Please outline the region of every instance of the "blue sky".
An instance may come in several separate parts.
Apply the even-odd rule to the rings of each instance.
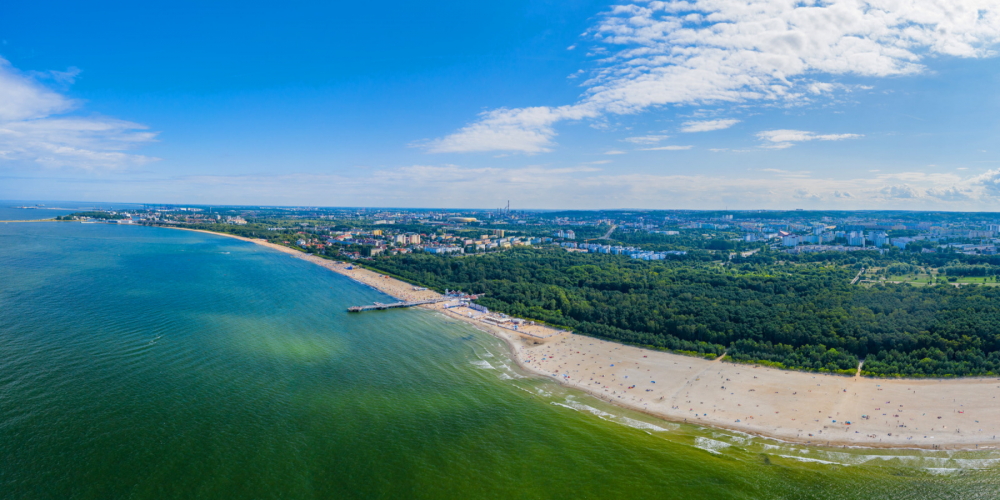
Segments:
[[[0,199],[27,199],[175,203],[496,208],[507,201],[520,208],[794,208],[970,210],[1000,210],[1000,1],[762,1],[708,0],[690,2],[464,2],[356,4],[190,3],[119,2],[96,7],[65,2],[22,2],[5,8],[0,34]]]

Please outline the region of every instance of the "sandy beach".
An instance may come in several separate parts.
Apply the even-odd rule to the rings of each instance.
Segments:
[[[425,306],[474,325],[506,341],[515,360],[523,369],[586,392],[603,400],[669,420],[727,429],[794,442],[819,445],[956,449],[995,448],[1000,444],[1000,378],[928,379],[878,379],[805,373],[708,360],[633,347],[535,325],[518,326],[518,331],[486,323],[478,312],[452,301]],[[413,285],[349,264],[331,261],[260,240],[235,237],[269,247],[319,265],[403,300],[422,300],[442,297],[431,290],[415,291]]]

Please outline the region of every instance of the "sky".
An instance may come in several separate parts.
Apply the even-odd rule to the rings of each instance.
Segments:
[[[0,20],[0,199],[190,204],[466,208],[549,209],[821,209],[1000,210],[1000,0],[694,0],[679,2],[528,1],[347,3],[343,2],[54,2],[39,0],[5,5]]]

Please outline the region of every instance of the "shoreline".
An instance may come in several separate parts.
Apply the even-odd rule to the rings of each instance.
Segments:
[[[626,345],[537,325],[523,325],[518,332],[479,320],[476,312],[462,307],[463,315],[441,303],[418,306],[437,311],[498,337],[507,345],[512,359],[522,370],[584,392],[603,401],[668,421],[717,428],[785,442],[815,446],[889,449],[984,450],[1000,447],[1000,377],[939,379],[877,379],[784,370],[691,357]],[[343,262],[329,260],[261,240],[210,231],[175,227],[171,228],[235,238],[268,247],[315,264],[401,300],[418,300],[442,297],[432,290],[414,290],[414,285],[378,273]]]

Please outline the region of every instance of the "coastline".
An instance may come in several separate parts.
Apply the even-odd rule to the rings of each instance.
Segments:
[[[986,449],[1000,447],[1000,378],[924,379],[877,379],[780,370],[772,368],[702,359],[625,345],[536,325],[524,326],[517,332],[478,320],[474,311],[461,307],[462,314],[439,303],[420,306],[468,323],[503,340],[519,368],[585,392],[604,401],[665,420],[718,428],[789,442],[820,446],[933,449]],[[442,297],[431,290],[414,290],[414,285],[369,270],[325,259],[261,240],[196,229],[172,228],[234,238],[265,246],[318,265],[401,300],[419,300]]]

